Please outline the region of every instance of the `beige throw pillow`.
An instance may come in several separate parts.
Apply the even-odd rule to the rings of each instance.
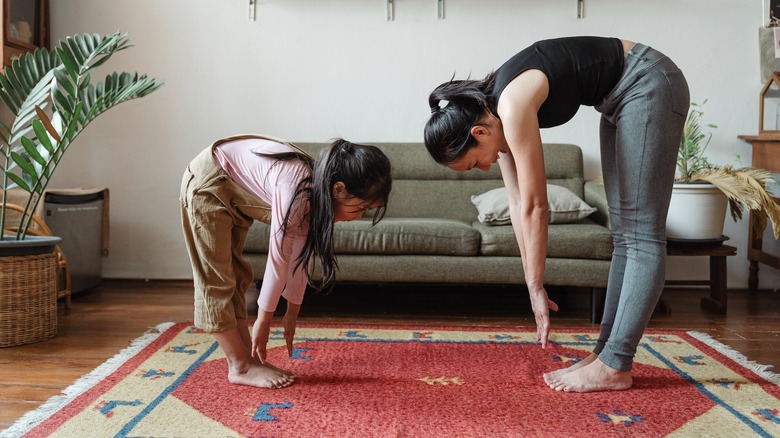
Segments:
[[[590,206],[568,189],[557,185],[547,184],[548,201],[550,209],[549,223],[571,223],[586,217],[597,210]],[[506,188],[500,187],[481,194],[472,196],[471,201],[478,210],[478,221],[490,225],[503,225],[511,223]]]

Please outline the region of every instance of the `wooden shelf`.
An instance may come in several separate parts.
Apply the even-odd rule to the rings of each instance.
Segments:
[[[49,47],[49,0],[2,0],[2,22],[0,22],[0,34],[2,34],[2,45],[0,45],[0,54],[5,67],[22,54],[40,47]]]

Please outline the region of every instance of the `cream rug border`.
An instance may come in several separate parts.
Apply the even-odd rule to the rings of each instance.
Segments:
[[[726,356],[740,365],[750,370],[764,379],[780,386],[780,374],[770,371],[773,365],[763,365],[749,359],[743,354],[723,343],[713,338],[709,334],[693,331],[689,331],[686,333],[713,348],[718,352]]]
[[[77,397],[91,388],[116,370],[127,361],[156,339],[164,332],[176,323],[166,322],[149,329],[145,334],[132,341],[130,345],[109,359],[62,391],[60,395],[53,396],[36,409],[25,414],[9,428],[0,432],[0,438],[11,438],[21,436],[32,429],[65,406]]]

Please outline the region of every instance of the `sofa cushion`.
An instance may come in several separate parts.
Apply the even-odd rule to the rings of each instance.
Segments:
[[[334,232],[334,245],[336,254],[373,254],[390,255],[394,254],[417,255],[442,255],[473,256],[478,254],[480,242],[480,232],[464,222],[446,219],[404,218],[386,217],[373,227],[370,220],[362,220],[337,223]]]
[[[590,206],[567,188],[547,183],[547,193],[549,208],[549,223],[554,224],[575,222],[586,217],[595,212],[596,208]],[[505,225],[511,223],[506,187],[500,187],[470,198],[471,202],[477,209],[478,214],[477,218],[480,222],[491,225]]]
[[[250,253],[268,253],[270,235],[270,226],[262,222],[256,221],[250,226],[243,251]]]
[[[548,242],[547,257],[556,258],[591,259],[610,260],[612,252],[612,237],[608,229],[588,219],[583,219],[574,223],[549,225],[548,230]],[[520,256],[518,245],[511,225],[499,226],[490,226],[474,221],[473,226],[482,234],[481,254],[491,256]]]

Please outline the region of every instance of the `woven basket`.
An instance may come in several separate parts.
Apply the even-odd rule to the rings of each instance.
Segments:
[[[57,261],[54,253],[36,255],[0,257],[0,347],[8,347],[42,341],[55,336],[57,329]]]

